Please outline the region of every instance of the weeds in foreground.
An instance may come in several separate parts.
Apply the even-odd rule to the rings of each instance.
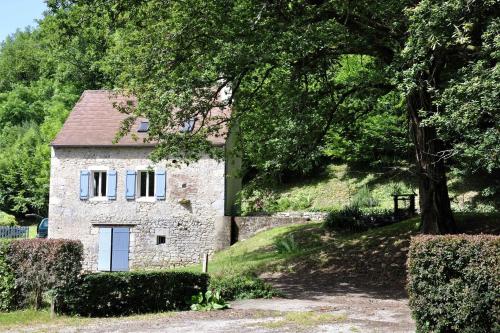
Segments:
[[[272,329],[276,329],[291,326],[302,328],[310,327],[325,324],[342,322],[346,320],[347,316],[343,314],[319,313],[311,311],[304,312],[287,312],[281,319],[274,321],[262,323],[261,326]]]
[[[276,250],[279,254],[292,254],[300,252],[301,248],[300,250],[299,244],[295,241],[293,234],[290,234],[282,238],[277,239],[274,243],[274,246]]]

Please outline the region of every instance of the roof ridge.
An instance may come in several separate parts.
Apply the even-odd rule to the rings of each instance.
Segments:
[[[96,92],[100,93],[109,92],[115,92],[115,90],[111,89],[86,89],[82,92],[84,93],[89,92]],[[117,90],[116,92],[118,92]]]

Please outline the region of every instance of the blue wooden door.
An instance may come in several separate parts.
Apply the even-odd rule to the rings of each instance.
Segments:
[[[129,271],[129,228],[121,227],[117,228],[113,228],[112,240],[111,269],[113,271]]]
[[[99,228],[99,232],[98,255],[98,271],[111,271],[111,252],[112,232],[112,228]]]

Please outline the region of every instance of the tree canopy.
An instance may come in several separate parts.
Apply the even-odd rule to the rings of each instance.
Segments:
[[[247,166],[261,173],[278,174],[288,171],[306,173],[326,157],[370,163],[390,163],[396,159],[408,159],[412,138],[414,160],[420,177],[420,198],[424,232],[453,232],[454,226],[447,190],[446,171],[451,164],[468,171],[497,172],[500,167],[500,113],[498,109],[500,26],[498,0],[347,1],[333,0],[288,1],[220,0],[214,1],[181,0],[115,1],[49,0],[47,12],[38,29],[18,33],[3,43],[0,53],[0,127],[9,129],[7,136],[16,142],[29,133],[29,129],[52,124],[39,144],[45,146],[81,90],[92,88],[118,88],[138,96],[139,104],[130,116],[146,116],[150,121],[150,138],[160,142],[152,157],[194,160],[206,154],[220,157],[220,151],[208,144],[206,137],[219,133],[220,126],[239,126],[241,132],[235,153],[242,155]],[[203,126],[190,134],[179,135],[169,129],[177,128],[191,118],[203,123],[213,107],[232,107],[232,116]],[[9,206],[14,197],[25,197],[20,188],[14,189],[9,177],[0,176],[0,181],[14,192],[0,193],[0,208]],[[21,210],[36,206],[26,202]],[[125,122],[122,135],[128,130]],[[43,175],[41,183],[47,184]]]

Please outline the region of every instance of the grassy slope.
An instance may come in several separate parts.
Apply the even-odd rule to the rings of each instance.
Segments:
[[[360,188],[367,186],[371,191],[374,198],[379,202],[379,207],[392,209],[393,203],[391,195],[398,186],[404,191],[414,190],[418,194],[416,178],[408,169],[397,168],[384,172],[371,170],[353,169],[344,164],[342,165],[329,165],[323,174],[283,185],[273,190],[277,197],[277,204],[270,207],[272,211],[315,210],[326,211],[340,208],[349,204],[355,194]],[[490,212],[495,211],[495,204],[500,207],[500,200],[499,196],[490,198],[481,196],[482,190],[492,185],[490,179],[476,177],[467,179],[454,175],[450,175],[449,188],[453,208],[458,211],[463,211],[468,206],[476,207],[476,210]]]
[[[261,232],[249,239],[235,244],[227,249],[216,253],[209,263],[209,274],[232,274],[259,273],[282,269],[284,265],[294,260],[299,260],[310,256],[314,257],[324,251],[331,251],[334,243],[336,248],[349,248],[353,247],[368,248],[381,237],[398,237],[402,235],[408,236],[417,232],[418,219],[411,219],[396,224],[356,234],[346,235],[331,233],[324,230],[321,223],[314,222],[303,225],[293,225],[275,228]],[[275,242],[288,237],[293,234],[295,240],[298,244],[299,251],[291,253],[277,253],[275,246]],[[201,265],[187,267],[191,271],[201,271]]]
[[[391,225],[366,231],[366,232],[348,235],[338,234],[326,231],[320,223],[313,223],[280,227],[261,232],[249,239],[238,243],[227,249],[215,254],[209,264],[209,273],[218,275],[237,274],[263,274],[268,276],[276,272],[287,274],[302,274],[309,277],[313,271],[317,279],[319,274],[323,274],[327,280],[332,282],[349,276],[350,282],[362,285],[366,281],[380,288],[389,286],[400,291],[404,290],[406,256],[411,236],[418,234],[419,217]],[[500,214],[496,214],[456,214],[457,219],[462,232],[475,233],[484,232],[500,234]],[[296,253],[278,253],[275,246],[276,242],[289,237],[292,235],[299,249]],[[202,267],[198,265],[187,268],[192,271],[200,271]]]

